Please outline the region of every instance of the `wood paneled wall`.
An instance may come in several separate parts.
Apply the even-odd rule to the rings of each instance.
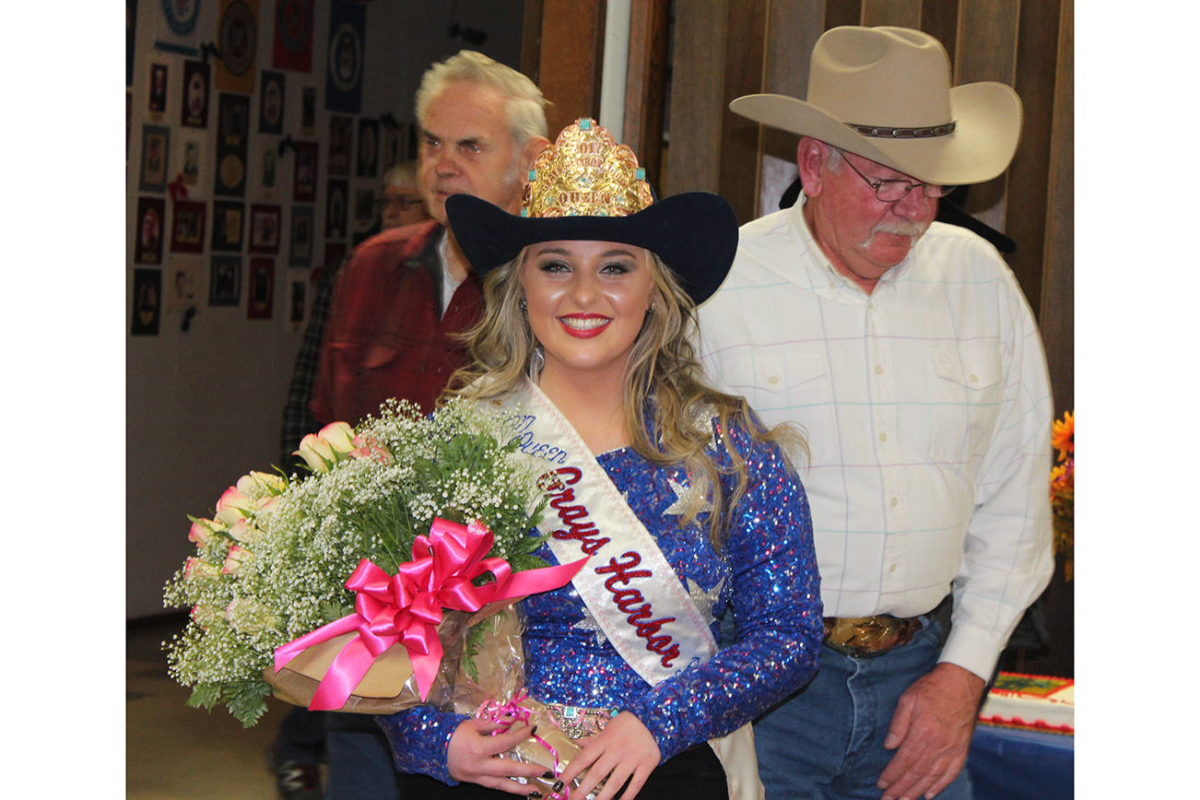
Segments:
[[[794,162],[798,136],[760,126],[727,111],[732,98],[759,91],[805,97],[811,49],[824,30],[840,25],[894,25],[921,29],[940,39],[950,56],[954,84],[995,80],[1015,87],[1025,108],[1022,138],[1010,170],[995,180],[970,187],[964,200],[967,211],[1014,239],[1018,250],[1006,256],[1040,322],[1049,363],[1057,416],[1073,406],[1073,0],[632,0],[624,140],[634,148],[660,196],[698,190],[718,192],[732,203],[742,223],[776,209],[760,200],[764,156]],[[579,0],[567,9],[565,0],[528,0],[527,49],[526,70],[556,104],[551,133],[583,113],[598,114],[598,86],[604,19],[604,0]],[[1026,668],[1067,675],[1073,672],[1073,592],[1059,578],[1042,599],[1053,642],[1050,659],[1022,665]],[[597,43],[591,54],[580,43]]]
[[[762,91],[805,96],[810,49],[825,29],[845,24],[908,26],[923,29],[943,42],[951,59],[954,83],[994,80],[1016,87],[1025,108],[1022,139],[1010,170],[995,180],[968,188],[966,210],[1016,240],[1017,252],[1006,255],[1044,331],[1058,415],[1073,407],[1073,0],[632,0],[624,140],[634,148],[661,196],[696,190],[715,191],[730,200],[743,223],[772,210],[759,200],[764,155],[792,162],[798,136],[760,126],[728,112],[728,103],[739,95]],[[606,0],[527,0],[523,66],[554,104],[548,115],[551,135],[581,115],[598,116]]]
[[[759,200],[763,155],[794,161],[797,136],[756,125],[727,111],[728,102],[744,93],[773,92],[803,97],[806,92],[809,53],[822,32],[838,25],[896,25],[922,29],[942,40],[951,58],[954,82],[999,81],[1016,87],[1025,108],[1022,139],[1010,169],[996,180],[970,187],[964,201],[969,212],[1017,241],[1017,252],[1006,256],[1045,332],[1058,413],[1073,406],[1071,287],[1073,283],[1072,166],[1072,0],[675,0],[667,153],[661,175],[663,195],[696,190],[715,191],[730,200],[743,223],[772,210]]]

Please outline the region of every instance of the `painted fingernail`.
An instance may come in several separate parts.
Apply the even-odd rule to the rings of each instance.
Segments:
[[[530,736],[532,736],[536,735],[537,729],[537,725],[535,725],[531,728],[530,732]]]
[[[538,800],[543,797],[540,792],[535,790],[531,792],[526,796],[532,800]]]
[[[563,781],[559,780],[553,784],[552,789],[555,793],[559,792],[563,789],[564,785]]]
[[[554,773],[550,771],[547,771],[542,774],[542,779],[547,780],[553,780],[555,777]]]

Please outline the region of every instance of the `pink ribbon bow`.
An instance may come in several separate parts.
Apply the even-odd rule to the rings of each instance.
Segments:
[[[413,545],[413,560],[400,565],[396,574],[390,575],[364,557],[344,585],[356,594],[355,613],[331,622],[274,650],[276,673],[304,649],[351,631],[357,633],[338,653],[318,686],[308,707],[312,710],[336,710],[342,708],[376,658],[397,643],[407,649],[422,701],[428,697],[444,652],[436,631],[445,608],[473,613],[488,603],[518,598],[561,587],[572,579],[587,560],[514,573],[503,558],[486,558],[495,537],[484,524],[475,520],[466,526],[439,518],[432,523],[429,536],[419,535]],[[490,572],[496,580],[481,586],[473,585],[473,579]]]

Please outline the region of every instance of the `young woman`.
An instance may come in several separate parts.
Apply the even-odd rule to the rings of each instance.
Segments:
[[[452,392],[513,410],[523,421],[523,449],[545,465],[541,485],[551,503],[541,525],[551,535],[541,555],[560,562],[591,557],[570,586],[525,599],[527,689],[581,738],[582,750],[559,777],[564,787],[583,775],[572,797],[761,798],[748,722],[809,680],[816,670],[822,634],[818,579],[805,492],[779,445],[790,432],[765,430],[743,400],[708,388],[694,354],[695,307],[717,289],[730,267],[737,241],[736,219],[725,200],[697,192],[654,202],[632,152],[590,120],[579,120],[538,158],[519,218],[472,196],[456,195],[446,202],[451,228],[475,270],[485,275],[485,319],[468,335],[473,364],[451,380]],[[527,726],[494,735],[494,724],[421,707],[379,720],[392,743],[405,798],[542,796],[514,778],[536,778],[544,769],[497,757],[531,734]],[[718,651],[716,620],[736,607],[736,642]]]

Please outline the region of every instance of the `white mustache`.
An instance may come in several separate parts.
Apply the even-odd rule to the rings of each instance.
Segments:
[[[929,223],[924,223],[905,220],[896,220],[892,221],[884,221],[877,224],[873,227],[871,234],[873,236],[878,233],[886,233],[903,236],[918,237],[927,230]]]

